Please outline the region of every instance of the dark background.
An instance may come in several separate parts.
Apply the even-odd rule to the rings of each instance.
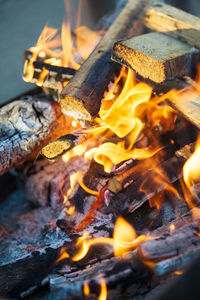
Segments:
[[[34,85],[23,82],[22,78],[23,66],[23,54],[24,50],[35,44],[45,24],[47,24],[52,27],[61,28],[62,21],[65,15],[65,9],[64,0],[0,0],[0,105],[30,89]],[[101,16],[105,13],[111,12],[114,8],[116,3],[122,2],[125,0],[83,0],[82,11],[82,25],[86,25],[92,28],[96,25]],[[187,11],[200,16],[200,0],[170,0],[169,2],[177,7],[181,7]],[[74,27],[76,22],[76,16],[79,0],[70,0],[72,27]]]

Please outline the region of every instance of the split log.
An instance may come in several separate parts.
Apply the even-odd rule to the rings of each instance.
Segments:
[[[52,160],[56,159],[64,154],[70,150],[74,147],[79,143],[84,141],[86,137],[87,134],[81,129],[74,131],[69,134],[65,135],[54,141],[42,148],[41,153],[44,157],[50,160]]]
[[[144,78],[159,83],[178,77],[183,76],[190,73],[191,69],[191,64],[194,52],[194,48],[183,42],[179,41],[172,37],[161,34],[160,33],[152,32],[136,37],[131,38],[131,39],[115,43],[113,48],[112,59],[117,62],[127,66],[131,68]]]
[[[114,79],[114,75],[119,73],[120,67],[119,65],[111,61],[111,55],[113,43],[120,38],[128,37],[133,26],[134,22],[138,21],[139,17],[144,11],[147,5],[151,3],[151,0],[129,0],[127,4],[106,33],[96,48],[76,73],[76,74],[62,91],[60,101],[62,112],[77,119],[90,120],[98,114],[104,93],[108,87],[109,82]],[[142,30],[144,28],[140,25]]]
[[[184,117],[198,128],[200,129],[200,97],[197,97],[193,99],[185,99],[184,94],[181,98],[181,96],[176,97],[175,93],[174,96],[169,98],[167,101],[169,105],[173,107],[176,110],[181,113]]]
[[[73,127],[71,125],[71,118],[67,119],[61,112],[58,104],[51,101],[50,98],[44,95],[40,95],[38,96],[31,96],[25,97],[20,100],[12,102],[2,107],[0,113],[0,175],[1,175],[17,165],[21,164],[25,161],[37,157],[41,148],[51,141],[71,131]]]
[[[164,260],[155,264],[153,268],[153,270],[157,277],[158,276],[162,276],[168,274],[169,274],[175,271],[184,269],[198,257],[199,257],[200,253],[200,248],[196,246],[194,250],[187,251],[186,253],[167,259]]]
[[[169,233],[159,238],[153,239],[143,243],[139,245],[138,250],[140,257],[144,260],[151,261],[164,258],[172,257],[177,255],[182,254],[190,249],[194,245],[198,247],[200,246],[200,240],[198,235],[199,231],[199,225],[196,223],[191,223],[191,224],[184,226]]]
[[[154,30],[161,32],[165,32],[173,36],[180,38],[191,45],[200,48],[200,20],[199,18],[184,11],[171,6],[164,3],[158,2],[152,5],[146,12],[145,23],[148,27]]]

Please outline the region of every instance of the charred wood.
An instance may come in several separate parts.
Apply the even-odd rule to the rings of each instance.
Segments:
[[[79,143],[84,141],[86,137],[86,133],[84,133],[82,129],[81,129],[74,131],[69,134],[65,135],[54,141],[42,148],[41,153],[44,157],[50,160],[52,160],[56,159],[64,154],[70,150],[74,147]]]
[[[151,270],[144,265],[132,254],[130,257],[123,259],[114,258],[108,259],[89,267],[83,271],[65,275],[65,278],[56,278],[50,280],[50,287],[51,291],[55,298],[59,300],[64,299],[83,299],[84,295],[84,291],[83,287],[85,282],[87,281],[90,291],[90,297],[95,297],[99,296],[100,292],[100,279],[102,275],[104,279],[108,290],[108,295],[118,299],[119,294],[125,297],[130,296],[142,295],[148,292],[155,284],[155,280],[152,279],[152,274]]]
[[[119,65],[111,61],[111,55],[113,43],[120,38],[128,37],[135,21],[138,22],[139,16],[143,13],[146,6],[152,2],[150,1],[135,1],[129,0],[125,7],[113,23],[97,47],[88,58],[63,90],[61,94],[60,104],[62,112],[66,114],[74,117],[77,119],[90,120],[98,114],[104,93],[108,87],[109,82],[114,79],[114,75],[119,73],[120,67]],[[142,30],[144,28],[140,25]]]
[[[180,228],[176,229],[161,237],[150,240],[141,244],[138,249],[138,252],[141,258],[148,261],[176,256],[183,253],[187,251],[194,246],[200,247],[200,242],[198,234],[199,230],[199,227],[197,223],[191,223]]]
[[[200,248],[198,247],[197,246],[194,250],[186,251],[186,253],[167,259],[164,260],[155,264],[153,268],[154,273],[158,276],[162,276],[173,272],[178,270],[182,270],[184,269],[198,257],[199,257],[200,253]]]
[[[61,112],[58,104],[53,102],[46,96],[42,95],[43,96],[29,96],[17,101],[12,102],[1,108],[0,117],[0,144],[1,142],[0,151],[0,175],[6,172],[10,169],[30,159],[37,157],[41,148],[51,141],[70,131],[72,127],[71,124]]]

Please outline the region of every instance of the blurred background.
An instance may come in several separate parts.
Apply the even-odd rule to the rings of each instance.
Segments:
[[[63,20],[66,15],[64,0],[0,0],[0,84],[0,104],[3,104],[34,87],[34,85],[26,83],[22,80],[23,64],[23,54],[24,50],[32,46],[36,43],[39,36],[45,24],[60,29]],[[112,13],[115,9],[117,5],[123,5],[124,0],[83,0],[82,2],[81,25],[86,25],[94,29],[103,15]],[[166,2],[183,9],[200,17],[200,0],[169,0],[164,2]],[[78,6],[79,0],[69,0],[70,4],[70,13],[72,26],[72,30],[76,26]]]

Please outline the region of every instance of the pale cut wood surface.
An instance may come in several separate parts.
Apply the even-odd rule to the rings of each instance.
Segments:
[[[109,82],[114,79],[114,74],[118,73],[120,69],[120,66],[111,60],[112,49],[114,42],[122,38],[127,38],[131,32],[134,22],[139,20],[139,16],[143,13],[144,15],[144,10],[148,5],[152,4],[152,0],[129,0],[124,8],[115,20],[96,48],[88,58],[63,90],[61,94],[60,103],[62,112],[78,119],[86,120],[90,120],[98,114],[104,93],[108,87]],[[140,31],[143,30],[143,26],[139,25]],[[136,23],[135,26],[137,28]]]
[[[145,22],[146,26],[154,30],[161,32],[165,32],[173,36],[178,37],[182,39],[188,43],[200,49],[200,18],[199,18],[184,11],[171,6],[164,3],[158,2],[152,5],[146,12]]]
[[[198,128],[200,129],[200,97],[196,97],[196,98],[192,100],[188,99],[187,101],[184,97],[178,97],[171,98],[171,96],[169,100],[168,98],[168,103],[174,108],[181,113],[181,114]]]
[[[165,81],[170,80],[178,76],[183,76],[189,73],[191,68],[191,63],[193,55],[193,47],[172,37],[161,34],[160,33],[152,32],[136,37],[123,41],[115,43],[113,50],[112,59],[131,68],[144,78],[152,80],[153,82],[160,83]]]

